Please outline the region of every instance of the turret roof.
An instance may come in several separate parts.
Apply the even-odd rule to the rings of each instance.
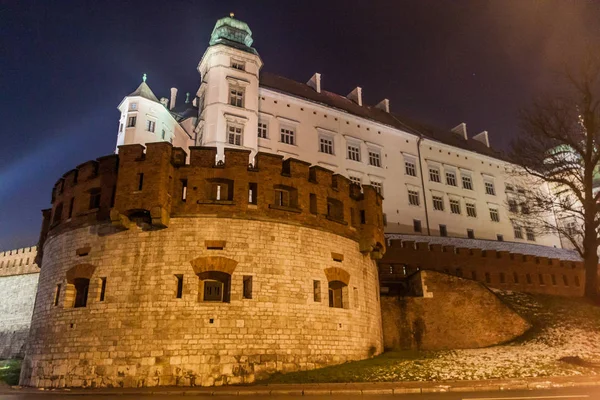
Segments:
[[[156,97],[150,88],[146,83],[147,82],[142,82],[135,91],[129,94],[128,97],[139,96],[155,102],[159,102],[158,98]]]

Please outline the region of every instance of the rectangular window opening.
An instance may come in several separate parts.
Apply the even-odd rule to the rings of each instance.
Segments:
[[[138,189],[136,190],[141,191],[143,189],[144,173],[138,173]]]
[[[107,279],[104,277],[102,278],[100,278],[100,287],[101,285],[100,292],[99,302],[104,302],[105,298],[106,288]]]
[[[181,193],[181,199],[184,203],[186,201],[187,197],[187,192],[188,180],[186,179],[184,179],[182,180],[181,181],[182,188]]]
[[[248,200],[249,204],[251,204],[256,205],[257,203],[257,183],[251,182],[249,183],[248,196]]]
[[[317,280],[314,280],[313,283],[313,301],[316,302],[321,302],[321,281]]]
[[[179,274],[177,274],[175,275],[176,281],[176,298],[181,299],[183,294],[183,275]]]
[[[252,276],[244,275],[243,278],[243,298],[246,299],[252,299],[252,286],[253,278]]]
[[[421,221],[419,220],[414,219],[413,222],[413,228],[414,232],[422,232],[422,228]]]
[[[61,284],[57,284],[56,289],[54,300],[54,306],[58,306],[59,304],[60,298]]]
[[[439,226],[440,236],[445,237],[447,237],[447,229],[446,225],[442,225],[440,224]]]
[[[467,229],[467,235],[469,239],[473,239],[475,238],[474,231],[473,229]]]
[[[310,193],[309,198],[309,202],[310,202],[309,206],[310,210],[310,213],[316,215],[318,214],[317,207],[317,198],[316,194],[312,193]]]

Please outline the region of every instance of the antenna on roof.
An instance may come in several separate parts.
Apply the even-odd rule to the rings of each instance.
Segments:
[[[145,73],[144,72],[142,79],[144,83],[146,82],[147,78],[147,74]]]

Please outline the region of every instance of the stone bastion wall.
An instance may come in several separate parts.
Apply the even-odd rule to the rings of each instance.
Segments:
[[[274,372],[310,369],[368,357],[382,352],[382,333],[376,260],[384,253],[381,198],[372,187],[354,188],[346,179],[300,161],[258,154],[253,165],[248,165],[249,152],[225,150],[225,165],[215,165],[214,148],[192,148],[190,164],[185,163],[185,153],[162,142],[143,147],[135,145],[120,147],[119,156],[109,156],[81,166],[65,175],[53,189],[53,209],[44,211],[40,282],[20,384],[42,387],[127,387],[169,385],[215,385],[251,382]]]

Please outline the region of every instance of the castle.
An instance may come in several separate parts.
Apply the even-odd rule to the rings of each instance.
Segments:
[[[41,270],[21,380],[21,384],[41,387],[193,385],[214,385],[252,382],[275,372],[302,370],[367,358],[383,351],[385,335],[379,295],[403,292],[406,277],[419,271],[435,270],[501,288],[578,296],[582,295],[584,275],[580,260],[553,235],[537,236],[529,226],[512,225],[511,213],[527,212],[522,197],[528,183],[513,181],[508,171],[514,167],[489,146],[487,131],[468,138],[465,123],[446,132],[393,114],[386,98],[374,107],[364,103],[360,86],[345,97],[323,90],[321,75],[316,72],[306,84],[261,72],[262,64],[247,24],[231,16],[217,21],[207,49],[198,66],[202,84],[192,98],[177,102],[177,89],[172,88],[170,99],[156,97],[144,78],[139,87],[121,101],[116,153],[80,165],[59,179],[52,192],[52,209],[45,210],[37,257]],[[419,272],[423,296],[426,280],[443,281]]]

